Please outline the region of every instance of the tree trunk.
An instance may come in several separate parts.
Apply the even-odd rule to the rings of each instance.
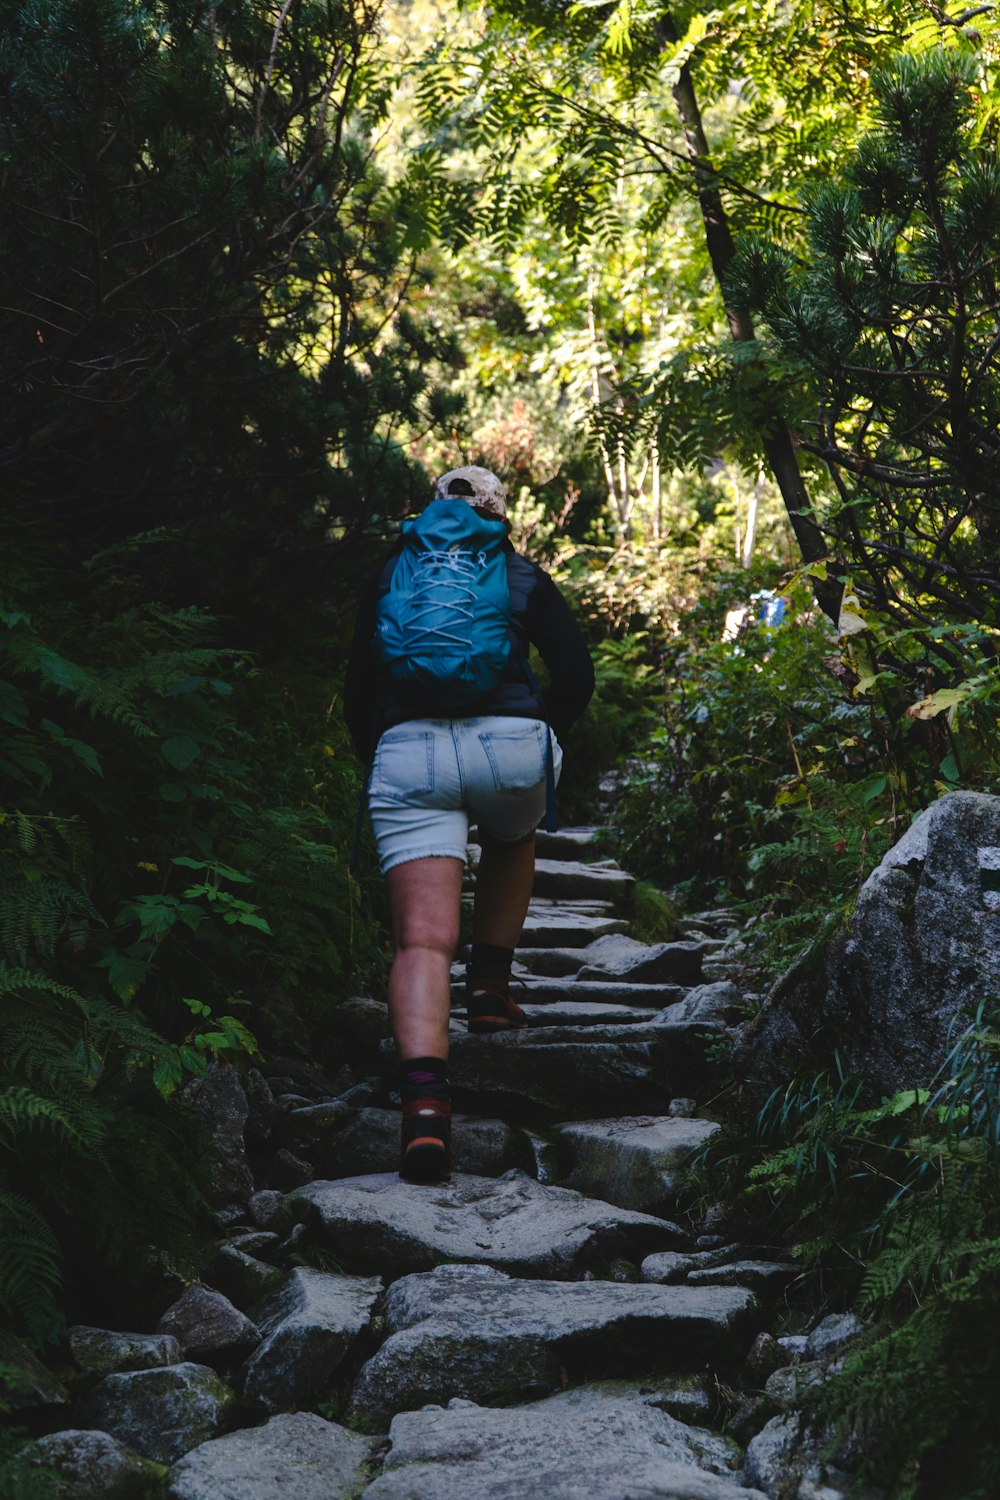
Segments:
[[[733,342],[754,342],[754,328],[747,309],[733,305],[726,294],[725,276],[734,254],[732,233],[717,184],[689,65],[684,63],[672,92],[681,118],[689,160],[693,170],[712,270],[721,292]],[[806,564],[827,558],[829,549],[821,531],[810,510],[808,494],[798,466],[792,436],[783,418],[776,411],[770,433],[764,440],[764,452],[782,496],[789,519]],[[814,592],[821,607],[836,624],[839,619],[842,584],[838,578],[814,579]],[[675,46],[679,38],[671,17],[664,14],[657,23],[663,46]]]

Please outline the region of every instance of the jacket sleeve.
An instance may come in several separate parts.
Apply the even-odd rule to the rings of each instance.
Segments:
[[[539,585],[533,592],[528,623],[528,638],[537,649],[549,673],[550,683],[546,698],[550,724],[561,741],[573,722],[583,714],[594,692],[595,680],[593,664],[583,634],[565,599],[552,579],[544,570],[539,569]]]

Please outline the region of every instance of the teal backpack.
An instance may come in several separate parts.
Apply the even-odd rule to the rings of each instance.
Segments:
[[[507,528],[502,520],[482,515],[463,499],[445,498],[433,500],[419,516],[402,523],[402,548],[387,588],[378,601],[374,645],[375,655],[395,691],[422,704],[427,715],[469,709],[495,689],[511,656],[511,613],[505,547]]]

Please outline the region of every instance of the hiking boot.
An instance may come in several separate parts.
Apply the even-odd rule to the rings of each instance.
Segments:
[[[528,1019],[510,995],[509,980],[478,978],[467,982],[467,1027],[470,1034],[487,1034],[515,1029],[524,1029],[528,1027]]]
[[[427,1096],[405,1103],[402,1112],[400,1174],[405,1180],[415,1183],[438,1183],[447,1179],[451,1171],[451,1105],[449,1101]]]

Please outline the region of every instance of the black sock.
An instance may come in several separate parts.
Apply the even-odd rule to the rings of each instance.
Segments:
[[[400,1065],[399,1088],[402,1104],[406,1105],[417,1099],[426,1097],[447,1101],[450,1096],[447,1061],[436,1057],[424,1057],[405,1061]]]
[[[473,942],[467,970],[468,980],[483,979],[505,981],[509,979],[514,956],[514,949],[492,944]]]

